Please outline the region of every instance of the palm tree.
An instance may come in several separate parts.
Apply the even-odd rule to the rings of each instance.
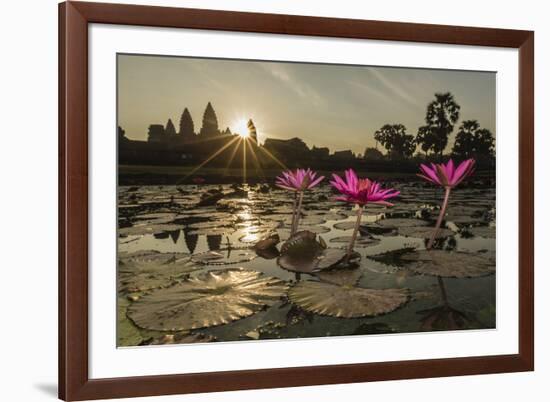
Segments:
[[[448,139],[460,114],[460,107],[456,102],[453,95],[449,92],[445,93],[435,93],[435,99],[428,105],[425,120],[427,124],[432,130],[434,137],[433,151],[442,158],[443,150],[447,147]]]
[[[431,127],[426,125],[419,128],[416,136],[415,141],[421,148],[425,154],[425,158],[428,159],[428,153],[434,146],[435,142],[435,138],[434,131]]]
[[[410,158],[413,154],[416,148],[416,144],[413,136],[406,133],[406,127],[401,124],[386,124],[374,133],[374,139],[382,144],[386,149],[390,158],[397,159]]]
[[[478,159],[493,158],[495,154],[495,143],[494,137],[491,131],[480,127],[479,123],[475,120],[465,120],[462,123],[457,134],[453,148],[452,153],[454,157],[464,159],[472,157]]]
[[[456,136],[454,145],[452,151],[453,157],[463,158],[465,159],[473,156],[474,151],[475,147],[475,135],[479,128],[479,123],[475,120],[466,120],[462,122],[462,123]]]

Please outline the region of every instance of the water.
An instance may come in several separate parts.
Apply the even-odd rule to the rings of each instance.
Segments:
[[[188,261],[187,268],[194,267],[187,277],[193,278],[212,270],[218,271],[237,267],[261,272],[266,276],[278,278],[293,286],[299,281],[319,281],[318,275],[296,274],[278,267],[277,258],[266,259],[257,255],[249,248],[270,232],[277,231],[283,241],[288,237],[292,208],[292,195],[288,192],[262,185],[236,187],[228,185],[119,187],[119,256],[149,250],[165,253],[184,253],[177,256],[196,256],[196,260]],[[400,228],[409,235],[405,237],[398,229],[380,234],[370,233],[374,241],[354,247],[361,257],[357,273],[360,277],[355,287],[377,289],[399,288],[408,290],[409,301],[392,312],[373,317],[343,318],[317,314],[292,303],[285,295],[268,307],[247,317],[226,324],[180,332],[192,337],[183,337],[181,342],[212,340],[227,341],[409,332],[443,330],[495,328],[495,275],[472,278],[440,278],[430,275],[419,275],[400,259],[398,254],[375,259],[369,258],[383,253],[425,249],[426,239],[417,237],[418,233]],[[450,235],[436,242],[435,248],[472,255],[494,256],[495,193],[494,184],[480,183],[453,190],[446,223]],[[351,206],[334,201],[330,187],[325,185],[306,193],[300,228],[317,232],[329,246],[344,248],[347,244],[341,238],[351,235],[355,214]],[[433,227],[443,195],[442,189],[412,181],[389,184],[401,191],[402,195],[393,208],[367,207],[362,219],[364,226],[395,218],[416,219],[404,222],[426,229]],[[162,331],[139,327],[126,317],[127,308],[141,298],[158,290],[153,289],[128,291],[119,286],[119,346],[132,346],[166,338],[165,334],[178,334],[178,331]],[[196,206],[207,191],[227,194],[213,205]],[[221,254],[215,261],[215,265],[195,263],[212,251]],[[175,283],[167,279],[164,288]]]

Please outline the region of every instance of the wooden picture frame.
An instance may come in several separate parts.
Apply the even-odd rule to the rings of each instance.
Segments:
[[[534,369],[534,74],[534,32],[528,31],[342,19],[128,5],[71,2],[59,4],[59,398],[66,400],[80,400],[283,387],[495,373],[530,371]],[[519,262],[519,354],[507,355],[285,368],[222,372],[99,379],[90,379],[88,373],[88,97],[88,27],[91,23],[199,29],[382,40],[519,48]]]

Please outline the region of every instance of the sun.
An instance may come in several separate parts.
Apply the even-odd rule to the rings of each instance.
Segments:
[[[247,123],[248,122],[244,119],[239,119],[231,126],[233,129],[234,134],[238,134],[241,138],[245,138],[249,137],[249,131]]]

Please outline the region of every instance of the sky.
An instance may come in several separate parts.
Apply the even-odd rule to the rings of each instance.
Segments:
[[[331,152],[348,149],[362,154],[366,147],[375,147],[374,132],[385,124],[404,124],[408,134],[416,135],[418,128],[424,124],[426,108],[436,92],[451,92],[461,107],[460,118],[450,139],[448,149],[452,146],[460,121],[474,119],[496,135],[496,73],[484,72],[298,63],[132,55],[118,55],[118,122],[130,139],[146,140],[149,124],[165,124],[170,117],[177,129],[181,114],[186,106],[192,115],[196,133],[200,130],[203,113],[207,103],[211,102],[216,112],[220,129],[230,128],[234,132],[245,120],[252,119],[257,129],[259,142],[263,143],[266,138],[286,138],[299,137],[309,146],[328,147]]]

